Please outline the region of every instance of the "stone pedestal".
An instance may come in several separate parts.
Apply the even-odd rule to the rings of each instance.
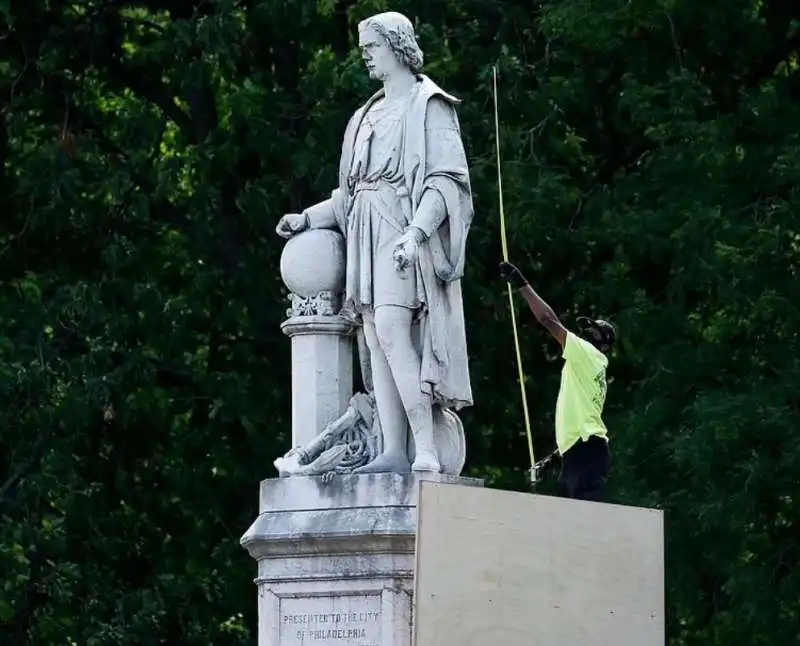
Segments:
[[[241,539],[241,543],[258,562],[258,646],[291,646],[305,644],[320,646],[411,646],[412,603],[417,515],[418,481],[425,480],[482,487],[482,480],[434,474],[387,474],[338,475],[327,480],[322,477],[296,477],[265,480],[261,482],[259,516]]]
[[[285,321],[281,326],[284,333],[291,338],[292,414],[292,446],[304,446],[319,434],[326,425],[341,415],[346,409],[353,392],[353,325],[339,315],[311,315],[307,316],[294,316]]]

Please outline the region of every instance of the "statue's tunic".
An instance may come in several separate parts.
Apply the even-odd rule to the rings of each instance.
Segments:
[[[433,396],[434,402],[457,410],[472,403],[461,288],[465,259],[466,238],[474,215],[468,169],[455,107],[458,101],[422,74],[407,97],[391,104],[382,103],[383,91],[379,91],[353,115],[345,131],[338,184],[330,199],[306,210],[313,220],[317,213],[321,220],[334,219],[347,241],[347,271],[345,307],[363,315],[382,305],[398,305],[416,310],[420,327],[422,360],[420,387]],[[412,224],[423,231],[428,239],[420,245],[418,261],[403,279],[394,267],[392,252],[403,231]]]
[[[347,177],[348,190],[352,197],[346,220],[347,262],[345,308],[361,314],[368,314],[381,305],[396,305],[419,311],[424,305],[425,299],[415,271],[409,271],[402,275],[394,268],[393,249],[410,223],[397,193],[404,186],[403,165],[403,152],[404,116],[413,97],[420,88],[417,83],[412,92],[391,103],[373,103],[365,113],[356,131],[353,149],[353,157]]]

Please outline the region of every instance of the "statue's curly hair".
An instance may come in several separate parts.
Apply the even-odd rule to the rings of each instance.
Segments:
[[[359,25],[359,30],[370,27],[383,37],[400,63],[409,68],[411,72],[417,74],[423,71],[424,55],[416,40],[413,28],[409,25],[410,29],[405,29],[401,27],[388,27],[376,17],[363,20]]]

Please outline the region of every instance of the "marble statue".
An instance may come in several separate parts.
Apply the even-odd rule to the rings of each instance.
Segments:
[[[455,412],[472,404],[461,287],[467,238],[473,216],[471,185],[456,109],[459,102],[422,73],[423,57],[411,22],[400,13],[386,11],[359,23],[359,45],[369,76],[384,86],[354,113],[345,130],[337,185],[329,198],[300,212],[282,216],[275,231],[285,239],[315,229],[334,229],[344,237],[345,261],[344,291],[339,314],[356,324],[363,380],[373,401],[381,435],[380,454],[351,469],[355,473],[373,472],[444,471],[435,435],[437,424],[461,427]],[[319,440],[280,459],[284,473],[306,469],[329,471],[344,463],[350,440],[333,439],[338,430]],[[333,427],[348,428],[357,418],[365,430],[365,417],[346,413]]]

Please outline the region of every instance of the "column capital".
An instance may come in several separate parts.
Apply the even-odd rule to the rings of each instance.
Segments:
[[[309,335],[320,335],[351,336],[356,328],[355,324],[349,320],[339,315],[313,315],[311,316],[294,316],[284,321],[281,325],[281,329],[285,335],[291,338],[296,336]]]

